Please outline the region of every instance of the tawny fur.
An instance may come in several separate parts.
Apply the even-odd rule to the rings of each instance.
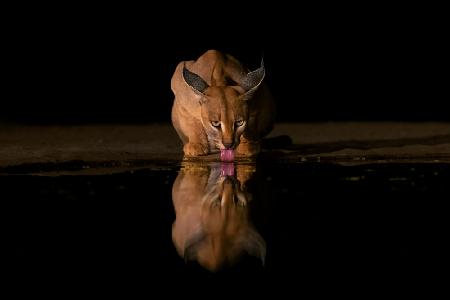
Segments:
[[[250,72],[233,57],[215,50],[209,50],[195,61],[183,61],[178,64],[171,80],[171,88],[175,96],[172,111],[172,123],[184,145],[184,153],[188,156],[198,156],[216,152],[226,148],[236,149],[236,155],[253,156],[259,153],[261,139],[272,130],[275,116],[275,108],[274,101],[266,85],[263,81],[256,87],[250,90],[244,84],[245,76]],[[183,70],[184,66],[193,73],[199,76],[208,84],[208,88],[201,93],[192,88],[183,77]],[[220,129],[211,125],[212,121],[220,121]],[[238,126],[241,121],[245,122],[243,126]]]
[[[251,179],[256,170],[254,166],[248,165],[236,165],[237,178],[221,176],[221,170],[220,165],[184,164],[179,173],[174,183],[172,193],[176,217],[172,230],[172,239],[179,255],[187,260],[194,260],[204,267],[212,271],[216,271],[223,267],[235,264],[244,253],[260,258],[264,264],[266,249],[266,243],[254,227],[249,217],[249,203],[251,197],[246,188],[247,181]]]

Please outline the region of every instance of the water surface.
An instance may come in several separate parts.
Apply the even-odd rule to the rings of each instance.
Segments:
[[[371,164],[356,166],[341,166],[327,163],[211,164],[185,163],[155,168],[147,168],[106,175],[37,176],[16,174],[0,176],[2,210],[6,226],[6,244],[10,250],[14,276],[21,279],[76,280],[82,278],[96,281],[101,279],[146,281],[154,277],[186,281],[204,278],[229,282],[244,278],[272,281],[276,279],[297,278],[311,282],[373,282],[381,278],[392,281],[408,278],[418,278],[442,268],[447,234],[447,215],[446,204],[450,198],[450,170],[447,164]]]

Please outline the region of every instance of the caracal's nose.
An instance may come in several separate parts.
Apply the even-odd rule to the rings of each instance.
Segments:
[[[234,143],[223,143],[223,146],[224,144],[225,149],[232,149]]]

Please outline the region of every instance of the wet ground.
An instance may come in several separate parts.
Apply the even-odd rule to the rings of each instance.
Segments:
[[[161,281],[178,284],[205,282],[214,286],[229,285],[249,285],[262,292],[280,280],[297,282],[288,289],[340,288],[353,290],[357,287],[382,288],[434,278],[440,271],[445,272],[448,202],[450,198],[450,167],[443,146],[448,142],[442,133],[440,139],[410,137],[421,147],[433,146],[441,152],[403,156],[394,151],[375,154],[377,144],[353,140],[353,146],[340,156],[335,153],[340,150],[335,141],[310,144],[292,145],[290,149],[266,151],[257,162],[242,161],[235,164],[223,164],[215,162],[182,161],[170,156],[165,159],[123,161],[99,160],[37,161],[3,165],[0,169],[1,202],[6,234],[4,241],[10,251],[12,265],[10,277],[20,282],[45,282],[49,284],[73,286],[103,282],[130,282],[139,286]],[[390,147],[401,142],[392,139]]]

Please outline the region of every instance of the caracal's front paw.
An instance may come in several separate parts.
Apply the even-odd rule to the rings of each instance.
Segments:
[[[256,156],[260,151],[260,143],[258,142],[247,142],[243,143],[241,142],[237,148],[236,151],[238,155],[245,156]]]
[[[256,171],[256,169],[255,165],[245,164],[240,164],[236,165],[236,176],[238,180],[241,185],[241,189],[245,189],[245,188],[247,181],[251,179]]]
[[[207,155],[209,152],[209,148],[206,146],[202,144],[198,143],[188,143],[184,145],[184,152],[186,156],[196,156]]]

